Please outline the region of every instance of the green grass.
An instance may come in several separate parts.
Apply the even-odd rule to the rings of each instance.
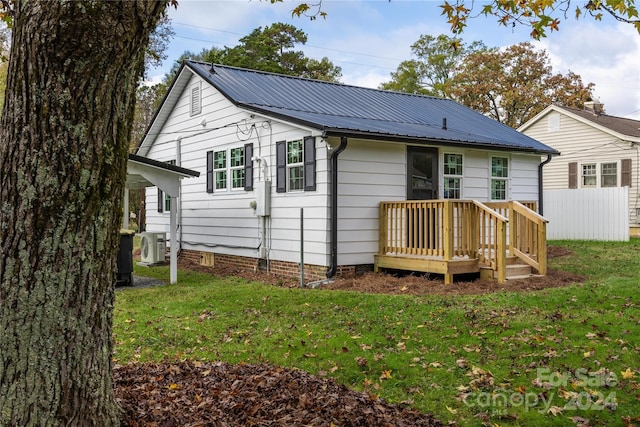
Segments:
[[[587,284],[527,293],[500,293],[478,296],[429,296],[419,297],[361,294],[349,292],[281,288],[232,278],[219,278],[196,272],[179,271],[178,285],[118,291],[115,310],[116,363],[183,359],[274,364],[302,369],[321,376],[329,376],[352,388],[365,391],[395,403],[402,402],[422,411],[431,412],[445,422],[455,420],[461,425],[480,425],[484,422],[502,426],[576,425],[571,416],[589,419],[591,425],[623,425],[623,418],[640,416],[640,303],[637,280],[640,273],[640,239],[625,243],[579,242],[550,242],[574,250],[574,255],[551,260],[551,267],[587,275]],[[168,278],[168,267],[136,269],[136,274]]]

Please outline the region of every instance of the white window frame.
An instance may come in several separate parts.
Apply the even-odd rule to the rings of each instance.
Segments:
[[[461,199],[465,196],[463,196],[464,165],[465,163],[464,154],[457,152],[444,152],[442,157],[443,173],[442,187],[443,195],[443,199]],[[447,158],[449,155],[454,156],[459,156],[461,161],[460,166],[460,174],[448,173]],[[447,181],[448,179],[456,180],[458,184],[459,197],[448,197],[447,190]]]
[[[245,156],[245,146],[235,147],[229,148],[228,161],[229,168],[228,179],[231,190],[244,190],[245,186],[246,179],[245,174],[245,166],[244,162]],[[234,159],[233,152],[239,150],[240,150],[240,165],[233,165]],[[241,181],[241,185],[236,185],[236,178],[235,173],[239,172],[242,176]]]
[[[503,156],[491,155],[489,162],[489,173],[490,177],[489,184],[489,199],[492,201],[509,201],[509,191],[511,160],[509,156]],[[507,161],[506,172],[506,176],[494,176],[493,163],[494,159],[504,159]],[[494,194],[493,187],[494,182],[504,182],[504,198],[494,198]]]
[[[620,160],[612,160],[610,161],[588,162],[580,163],[578,164],[579,176],[579,184],[580,188],[613,188],[621,186],[622,178],[621,174],[622,165]],[[607,185],[606,187],[603,183],[605,174],[603,174],[603,167],[607,165],[611,165],[615,163],[615,186]],[[591,185],[585,185],[584,180],[585,176],[584,171],[585,166],[592,166],[595,173],[590,175],[595,177],[595,184]]]
[[[219,150],[213,150],[213,188],[214,192],[224,191],[228,191],[229,182],[228,163],[229,165],[228,156],[228,149],[223,149]],[[222,153],[224,154],[224,164],[222,167],[218,167],[217,159],[218,161],[217,154]],[[218,174],[224,174],[224,186],[219,186]]]
[[[304,192],[304,139],[299,139],[291,140],[286,142],[286,177],[287,191],[292,192]],[[290,162],[290,150],[293,143],[299,144],[300,149],[296,156],[300,160],[295,162]],[[294,179],[300,183],[299,188],[293,188],[292,183],[292,179]],[[300,177],[291,177],[294,170],[299,171]]]
[[[621,173],[621,167],[619,162],[611,161],[613,162],[601,162],[599,166],[600,180],[600,186],[604,188],[612,188],[619,187],[621,182],[620,171]],[[604,185],[604,179],[605,175],[603,170],[606,165],[615,165],[615,184],[613,185]],[[614,176],[613,174],[606,174],[606,176]]]
[[[236,191],[240,190],[244,191],[246,182],[245,169],[245,145],[234,147],[224,148],[226,149],[213,150],[213,193],[217,192]],[[233,165],[232,153],[237,150],[240,150],[239,164]],[[218,153],[224,153],[224,165],[218,165],[216,161]],[[218,174],[224,174],[224,186],[219,186]],[[234,175],[238,174],[242,175],[241,181],[241,185],[235,185],[237,181]]]

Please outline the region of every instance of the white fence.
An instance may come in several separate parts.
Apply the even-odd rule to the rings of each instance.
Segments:
[[[547,239],[629,241],[629,187],[616,187],[614,188],[579,189],[545,190],[543,196],[544,209],[543,214],[549,221],[547,228]]]

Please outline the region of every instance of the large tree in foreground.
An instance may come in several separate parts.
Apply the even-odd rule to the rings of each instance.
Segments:
[[[131,0],[124,2],[93,1],[77,2],[17,1],[13,3],[13,30],[4,108],[0,128],[0,414],[0,425],[83,426],[119,426],[120,411],[113,395],[111,368],[115,262],[118,244],[129,137],[137,84],[142,72],[144,52],[150,36],[166,6],[165,2]]]

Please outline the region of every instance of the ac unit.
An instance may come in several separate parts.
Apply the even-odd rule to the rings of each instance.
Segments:
[[[141,235],[141,262],[147,264],[153,264],[163,262],[165,261],[166,243],[166,234],[163,232],[143,232]]]

